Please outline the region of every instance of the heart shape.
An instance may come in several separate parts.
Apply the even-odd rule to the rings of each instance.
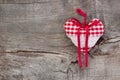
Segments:
[[[84,24],[82,25],[79,20],[78,20],[74,18],[67,20],[64,25],[64,29],[66,32],[67,36],[71,39],[74,44],[74,45],[78,47],[78,60],[80,67],[82,67],[82,63],[81,52],[83,52],[85,56],[85,58],[86,68],[88,65],[88,53],[91,49],[96,43],[103,34],[104,32],[104,28],[103,24],[99,19],[95,19],[91,20],[89,24],[87,25],[86,21],[87,15],[85,12],[78,8],[77,10],[76,8],[77,13],[83,16],[84,18]]]
[[[85,42],[86,38],[85,40],[86,32],[85,26],[84,28],[81,23],[76,19],[74,18],[67,20],[64,25],[64,29],[68,37],[69,38],[70,38],[72,42],[73,42],[75,46],[78,46],[77,35],[77,30],[80,29],[80,33],[81,33],[80,37],[80,41],[81,45],[80,43],[81,49],[81,51],[84,52],[85,50]],[[101,36],[103,35],[104,31],[104,26],[102,22],[98,19],[93,19],[93,21],[92,19],[88,25],[87,25],[89,30],[88,45],[89,50],[87,51],[90,51],[93,46],[94,48],[94,46]]]

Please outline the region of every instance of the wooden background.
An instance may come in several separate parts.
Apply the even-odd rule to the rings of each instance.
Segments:
[[[0,80],[120,80],[120,9],[119,0],[0,0]],[[106,30],[102,40],[100,44],[96,45],[95,49],[90,53],[91,56],[89,57],[90,61],[89,67],[80,69],[78,64],[77,61],[77,49],[68,38],[67,38],[63,29],[63,23],[68,19],[72,17],[78,18],[81,22],[84,18],[76,14],[75,10],[78,6],[79,7],[85,11],[88,15],[88,22],[93,18],[100,18],[103,22],[105,26]]]

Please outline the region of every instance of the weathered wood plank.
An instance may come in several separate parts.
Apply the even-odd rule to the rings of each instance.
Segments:
[[[119,8],[120,6],[119,4],[119,0],[112,0],[114,1],[106,0],[92,0],[94,1],[88,0],[0,0],[0,79],[3,80],[119,80],[120,76],[120,70],[119,66],[120,62],[119,63],[120,58],[119,51],[120,45],[119,30],[120,32],[119,23],[120,12]],[[90,59],[90,63],[88,68],[84,68],[80,69],[78,65],[77,58],[77,49],[66,36],[64,31],[63,28],[63,23],[69,18],[74,17],[78,18],[82,23],[83,19],[83,18],[76,14],[75,10],[77,7],[81,7],[82,9],[88,13],[88,21],[95,17],[99,18],[104,22],[106,30],[105,34],[105,38],[109,39],[96,46],[94,50],[90,53],[95,57],[93,58],[88,58]]]

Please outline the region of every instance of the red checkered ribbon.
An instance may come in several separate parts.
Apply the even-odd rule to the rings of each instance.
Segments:
[[[71,36],[76,35],[77,35],[78,47],[78,61],[81,68],[82,66],[81,52],[82,52],[85,54],[86,68],[88,65],[88,50],[89,52],[91,48],[89,47],[88,46],[88,42],[89,36],[97,36],[95,35],[99,36],[103,35],[104,29],[104,27],[102,23],[99,19],[94,19],[91,21],[90,22],[87,26],[86,21],[86,12],[85,14],[82,10],[78,9],[77,8],[77,12],[81,15],[84,16],[84,24],[80,23],[77,19],[73,18],[68,20],[64,25],[64,28],[68,36],[69,35],[73,35]],[[85,38],[86,38],[85,43],[85,47],[81,47],[80,38],[81,35],[86,35]]]

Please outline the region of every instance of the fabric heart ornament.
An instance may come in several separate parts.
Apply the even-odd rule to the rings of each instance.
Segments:
[[[83,24],[78,20],[74,18],[72,18],[66,21],[64,25],[64,29],[66,33],[66,34],[71,40],[74,44],[74,45],[78,47],[78,61],[81,68],[82,66],[81,52],[82,53],[84,53],[86,62],[86,68],[88,65],[88,52],[94,47],[96,43],[103,34],[104,32],[104,26],[102,22],[98,19],[94,19],[89,22],[89,24],[86,24],[86,13],[84,13],[81,9],[77,9],[77,12],[83,16],[84,16],[84,24]]]

